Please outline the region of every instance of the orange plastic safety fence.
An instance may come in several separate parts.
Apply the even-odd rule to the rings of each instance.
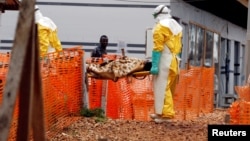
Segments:
[[[214,108],[214,75],[214,68],[210,68],[202,67],[201,74],[202,72],[201,77],[200,93],[199,108],[199,112],[203,113],[209,113],[213,112]]]
[[[119,82],[115,82],[111,80],[107,80],[107,85],[108,89],[106,95],[106,116],[113,119],[119,119],[120,110],[119,105],[120,107],[120,96],[119,91],[115,90],[120,87],[118,85],[117,83]]]
[[[187,89],[186,87],[188,79],[187,80],[188,75],[184,75],[187,74],[187,70],[180,70],[179,80],[178,81],[177,85],[175,89],[175,93],[173,95],[174,105],[175,111],[176,113],[175,118],[179,119],[183,119],[181,118],[185,117],[186,113],[186,104],[185,100],[186,102],[186,97]]]
[[[133,93],[129,87],[128,79],[126,78],[121,78],[116,82],[115,82],[111,80],[99,80],[92,78],[91,77],[88,88],[89,92],[89,108],[104,108],[106,116],[110,118],[117,119],[132,119],[133,117],[132,97]],[[102,96],[106,96],[106,101],[102,101]],[[102,102],[106,102],[106,107],[102,107]]]
[[[100,108],[101,106],[101,102],[102,88],[102,84],[103,80],[99,80],[94,78],[88,77],[88,88],[89,108],[91,109]]]
[[[150,121],[149,115],[154,112],[154,101],[152,83],[152,77],[153,76],[149,75],[145,78],[140,80],[132,77],[126,78],[120,78],[118,82],[113,82],[112,80],[99,80],[99,86],[92,86],[97,80],[93,79],[89,82],[90,86],[89,92],[89,98],[90,96],[89,105],[91,106],[97,101],[99,108],[102,104],[101,98],[102,94],[102,89],[107,89],[106,113],[107,117],[114,118],[124,118],[123,114],[125,109],[127,117],[126,119],[131,119],[131,104],[132,106],[132,119],[137,120]],[[207,113],[211,113],[213,110],[214,102],[213,98],[214,98],[213,88],[214,80],[214,68],[196,67],[191,67],[187,70],[181,70],[179,78],[174,95],[174,106],[176,113],[176,119],[185,120],[190,120]],[[103,81],[107,81],[108,83],[107,88],[103,87]]]
[[[51,131],[55,129],[55,125],[60,121],[66,117],[72,115],[79,115],[82,104],[83,106],[82,99],[82,95],[83,87],[82,89],[83,65],[83,50],[76,48],[70,48],[72,49],[65,50],[59,53],[51,53],[41,60],[42,80],[43,84],[42,86],[44,98],[45,116],[45,121],[47,129]]]
[[[5,79],[6,75],[7,77],[8,69],[10,58],[11,57],[9,52],[5,53],[0,53],[0,79]]]
[[[250,124],[250,102],[249,102],[242,100],[238,100],[236,101],[231,104],[229,109],[228,109],[230,116],[230,124]]]
[[[153,88],[152,89],[153,84],[152,81],[153,77],[152,75],[148,75],[143,79],[142,80],[139,78],[131,78],[130,88],[133,92],[133,97],[132,101],[133,103],[134,119],[137,120],[146,121],[150,121],[151,119],[149,115],[153,113],[154,113],[154,105]]]
[[[2,102],[3,96],[3,92],[6,79],[7,76],[9,63],[10,59],[10,53],[8,52],[6,53],[0,53],[0,105]]]
[[[199,115],[199,108],[200,95],[201,75],[201,70],[203,70],[199,67],[192,67],[188,70],[184,70],[180,72],[179,81],[176,88],[177,89],[174,95],[174,104],[176,104],[175,108],[176,112],[176,118],[181,119],[187,120],[195,118]]]
[[[250,86],[248,85],[244,85],[246,86],[235,86],[235,90],[238,95],[238,97],[242,100],[244,100],[250,102]]]
[[[211,113],[213,110],[213,100],[214,96],[213,91],[213,85],[214,81],[213,78],[214,72],[214,68],[196,67],[191,66],[190,69],[186,70],[181,70],[180,75],[179,83],[177,85],[176,91],[174,95],[174,101],[176,113],[176,118],[186,120],[195,118],[205,113]]]
[[[83,84],[82,80],[83,74],[83,58],[84,52],[78,46],[73,48],[67,49],[59,53],[50,53],[46,56],[40,59],[40,63],[42,84],[42,92],[44,101],[44,118],[46,130],[46,134],[48,138],[51,137],[60,131],[61,129],[74,121],[73,119],[77,120],[77,118],[67,118],[70,116],[79,115],[83,104],[82,96],[83,88]],[[13,116],[11,128],[9,135],[9,140],[15,140],[16,136],[16,132],[18,116],[18,101],[17,99],[14,111]],[[8,66],[6,69],[2,69],[0,65],[0,78],[1,76],[0,85],[0,105],[2,101],[4,85],[8,70]],[[0,54],[0,62],[4,62],[9,65],[9,54],[6,55]],[[6,66],[5,64],[1,66]]]
[[[0,53],[0,107],[4,99],[3,100],[3,95],[4,87],[6,82],[7,72],[8,74],[9,63],[11,55],[9,52],[5,52],[7,53]],[[17,129],[17,120],[18,114],[19,110],[18,112],[18,106],[17,106],[19,103],[17,99],[13,113],[13,117],[11,125],[11,130],[9,132],[9,140],[15,140],[15,137]],[[18,100],[18,97],[17,98]]]
[[[132,119],[133,117],[132,100],[132,96],[133,94],[130,88],[129,89],[128,79],[126,78],[122,78],[118,80],[116,84],[116,89],[118,92],[117,91],[119,98],[118,97],[119,105],[119,118],[122,119]],[[112,101],[107,101],[110,102]]]
[[[240,101],[236,101],[231,104],[229,110],[228,108],[228,112],[230,116],[230,123],[233,124],[239,124],[239,118],[240,104],[239,105]]]
[[[2,104],[3,97],[3,93],[6,79],[5,80],[5,76],[3,77],[1,77],[0,80],[0,104]]]
[[[233,124],[250,124],[250,87],[249,85],[246,85],[242,86],[235,86],[235,89],[239,97],[239,99],[231,104],[229,110],[228,109],[230,116],[230,123]]]

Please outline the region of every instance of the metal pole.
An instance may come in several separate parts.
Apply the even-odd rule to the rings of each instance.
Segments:
[[[246,34],[247,38],[247,41],[246,54],[245,53],[246,58],[245,63],[246,63],[245,67],[246,65],[246,77],[245,82],[247,82],[248,75],[250,74],[250,64],[248,60],[250,60],[250,7],[249,9],[250,5],[250,2],[248,2],[248,12],[247,27],[247,36]]]

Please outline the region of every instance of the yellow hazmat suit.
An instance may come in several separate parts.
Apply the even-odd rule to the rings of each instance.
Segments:
[[[47,54],[48,52],[49,47],[50,47],[54,48],[56,52],[58,52],[62,51],[62,48],[60,39],[58,38],[57,31],[57,27],[53,21],[49,18],[48,17],[44,17],[41,13],[38,7],[36,5],[35,18],[36,23],[38,26],[38,34],[39,44],[40,52],[40,56],[43,56]]]
[[[178,77],[179,71],[179,60],[177,54],[181,52],[182,44],[181,40],[182,36],[182,28],[169,14],[170,10],[162,4],[159,9],[159,6],[157,10],[163,13],[157,13],[159,17],[157,22],[153,30],[153,42],[154,44],[152,54],[152,67],[150,71],[155,76],[153,81],[154,86],[155,112],[158,116],[158,118],[174,118],[175,114],[173,102],[173,97],[174,91]]]

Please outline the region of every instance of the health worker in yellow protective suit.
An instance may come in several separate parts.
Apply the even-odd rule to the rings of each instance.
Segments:
[[[155,114],[151,114],[150,117],[157,123],[165,121],[170,121],[174,118],[175,114],[173,102],[173,97],[174,91],[178,77],[179,71],[179,60],[177,54],[181,52],[182,44],[181,37],[182,39],[182,27],[174,20],[170,14],[171,10],[167,6],[163,5],[158,5],[154,10],[153,16],[157,20],[153,30],[153,41],[152,62],[152,66],[150,71],[153,76],[153,83]]]
[[[53,21],[49,18],[48,17],[44,17],[39,9],[39,7],[37,6],[35,6],[35,22],[38,26],[38,37],[39,41],[40,55],[41,57],[45,55],[49,52],[58,52],[62,51],[62,48],[60,39],[58,38],[57,31],[57,27]]]

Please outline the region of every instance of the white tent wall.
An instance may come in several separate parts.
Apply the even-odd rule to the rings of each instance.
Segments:
[[[37,0],[37,4],[44,15],[50,17],[58,25],[58,33],[64,48],[82,44],[88,58],[90,50],[97,46],[101,34],[106,34],[109,38],[110,45],[107,50],[113,53],[118,49],[116,44],[120,41],[124,41],[128,46],[126,55],[141,58],[146,58],[146,29],[153,27],[155,21],[154,20],[152,14],[153,9],[159,4],[163,4],[170,5],[173,16],[179,18],[182,25],[185,25],[185,37],[183,45],[185,47],[184,51],[187,51],[188,23],[192,21],[219,33],[222,37],[238,41],[242,44],[245,44],[246,29],[241,28],[214,15],[196,8],[180,0],[159,0],[155,1],[151,0],[139,0],[135,1],[129,0],[75,0],[68,1],[64,0],[52,0],[48,1],[42,0]],[[0,40],[0,50],[6,51],[6,49],[11,48],[15,30],[18,11],[6,11],[2,16]],[[183,52],[183,56],[187,56],[187,52]]]
[[[86,56],[89,56],[89,51],[95,47],[98,43],[101,35],[106,34],[109,38],[109,43],[113,45],[108,47],[108,50],[112,50],[113,53],[117,48],[116,44],[120,41],[123,41],[127,44],[136,44],[135,47],[132,46],[128,49],[141,52],[137,54],[135,53],[127,53],[128,56],[134,56],[140,58],[145,58],[145,44],[146,40],[145,37],[146,29],[153,26],[154,22],[152,12],[155,6],[162,3],[166,4],[166,0],[159,0],[158,2],[148,1],[135,2],[111,0],[84,0],[84,2],[81,0],[74,0],[69,2],[64,0],[52,0],[48,2],[40,0],[38,0],[37,4],[44,16],[48,16],[55,22],[58,27],[58,34],[63,44],[64,49],[65,48],[77,45],[77,44],[82,45],[85,50],[86,48]],[[13,40],[18,12],[19,11],[6,11],[3,18],[2,32],[0,36],[0,40],[5,40],[0,43],[1,47],[10,46],[12,40]],[[88,47],[88,43],[92,44]],[[83,43],[87,43],[84,46]],[[139,45],[140,47],[136,46]]]

